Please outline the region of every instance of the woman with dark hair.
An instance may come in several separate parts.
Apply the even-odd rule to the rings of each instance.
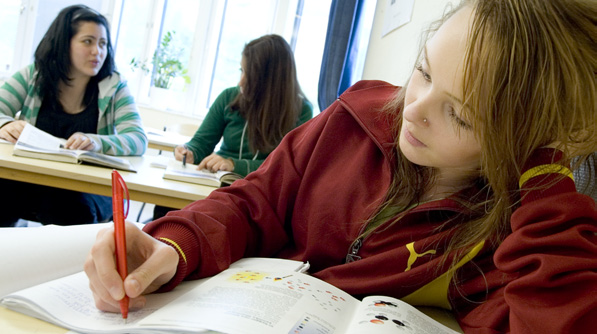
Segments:
[[[34,63],[19,71],[0,88],[0,138],[13,142],[17,141],[26,122],[57,137],[68,139],[65,148],[95,151],[112,155],[143,155],[147,146],[147,140],[137,108],[126,84],[115,70],[114,57],[110,38],[109,25],[105,17],[87,6],[75,5],[64,8],[52,23],[36,50]],[[3,215],[0,219],[0,226],[10,226],[20,218],[38,221],[44,224],[70,224],[93,223],[110,220],[112,215],[111,197],[107,197],[6,180],[2,180],[0,186],[4,189],[10,189],[10,198],[4,198],[1,203]]]
[[[233,171],[238,174],[245,176],[258,168],[269,154],[289,131],[312,118],[312,106],[303,93],[298,82],[293,52],[288,44],[280,35],[264,35],[246,44],[242,52],[241,67],[241,76],[238,86],[225,89],[215,100],[205,118],[189,143],[175,147],[174,153],[177,160],[182,161],[185,157],[187,163],[198,164],[198,169]],[[155,205],[153,219],[160,218],[173,208]],[[218,151],[213,151],[221,140],[221,145]]]
[[[186,162],[197,164],[199,169],[206,168],[213,171],[222,170],[233,171],[244,176],[257,169],[268,155],[280,142],[284,135],[297,126],[312,118],[312,106],[304,96],[298,82],[293,52],[287,42],[279,35],[265,35],[248,43],[243,49],[241,64],[241,78],[238,86],[226,89],[220,94],[211,107],[206,117],[190,142],[175,148],[175,158],[181,161],[186,154]],[[214,154],[214,149],[223,138],[219,151]]]

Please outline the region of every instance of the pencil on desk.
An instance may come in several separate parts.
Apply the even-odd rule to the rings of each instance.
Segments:
[[[185,153],[183,154],[182,163],[183,167],[187,166],[186,165],[187,153]],[[185,145],[187,144],[183,144],[184,149],[187,150],[188,150],[187,146]]]

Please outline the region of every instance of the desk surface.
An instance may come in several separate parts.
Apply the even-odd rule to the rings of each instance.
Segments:
[[[8,309],[0,305],[0,327],[3,333],[20,334],[30,333],[47,334],[63,334],[68,333],[68,330],[46,322]]]
[[[81,165],[15,156],[12,155],[13,145],[0,143],[0,178],[3,178],[102,195],[111,196],[111,169],[107,168],[88,165]],[[204,198],[217,188],[189,183],[163,179],[164,169],[151,166],[152,162],[164,162],[164,156],[146,156],[139,157],[124,157],[131,162],[138,172],[120,172],[128,186],[131,200],[156,204],[176,208],[181,208],[196,200]]]

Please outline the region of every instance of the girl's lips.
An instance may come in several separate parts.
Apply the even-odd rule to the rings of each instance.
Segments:
[[[404,135],[406,140],[412,145],[416,147],[426,147],[426,145],[420,141],[411,134],[406,127],[403,127]]]

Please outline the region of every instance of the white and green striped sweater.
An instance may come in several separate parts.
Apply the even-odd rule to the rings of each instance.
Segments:
[[[107,154],[124,156],[129,155],[142,155],[147,147],[147,140],[139,113],[133,98],[129,91],[125,81],[121,81],[120,75],[115,71],[111,76],[104,79],[98,84],[99,90],[98,104],[99,108],[99,114],[97,134],[85,134],[95,142],[96,151]],[[20,110],[19,119],[35,125],[40,107],[42,102],[35,85],[35,78],[37,74],[34,65],[29,65],[15,74],[0,87],[0,127],[6,123],[15,120],[15,116]]]

